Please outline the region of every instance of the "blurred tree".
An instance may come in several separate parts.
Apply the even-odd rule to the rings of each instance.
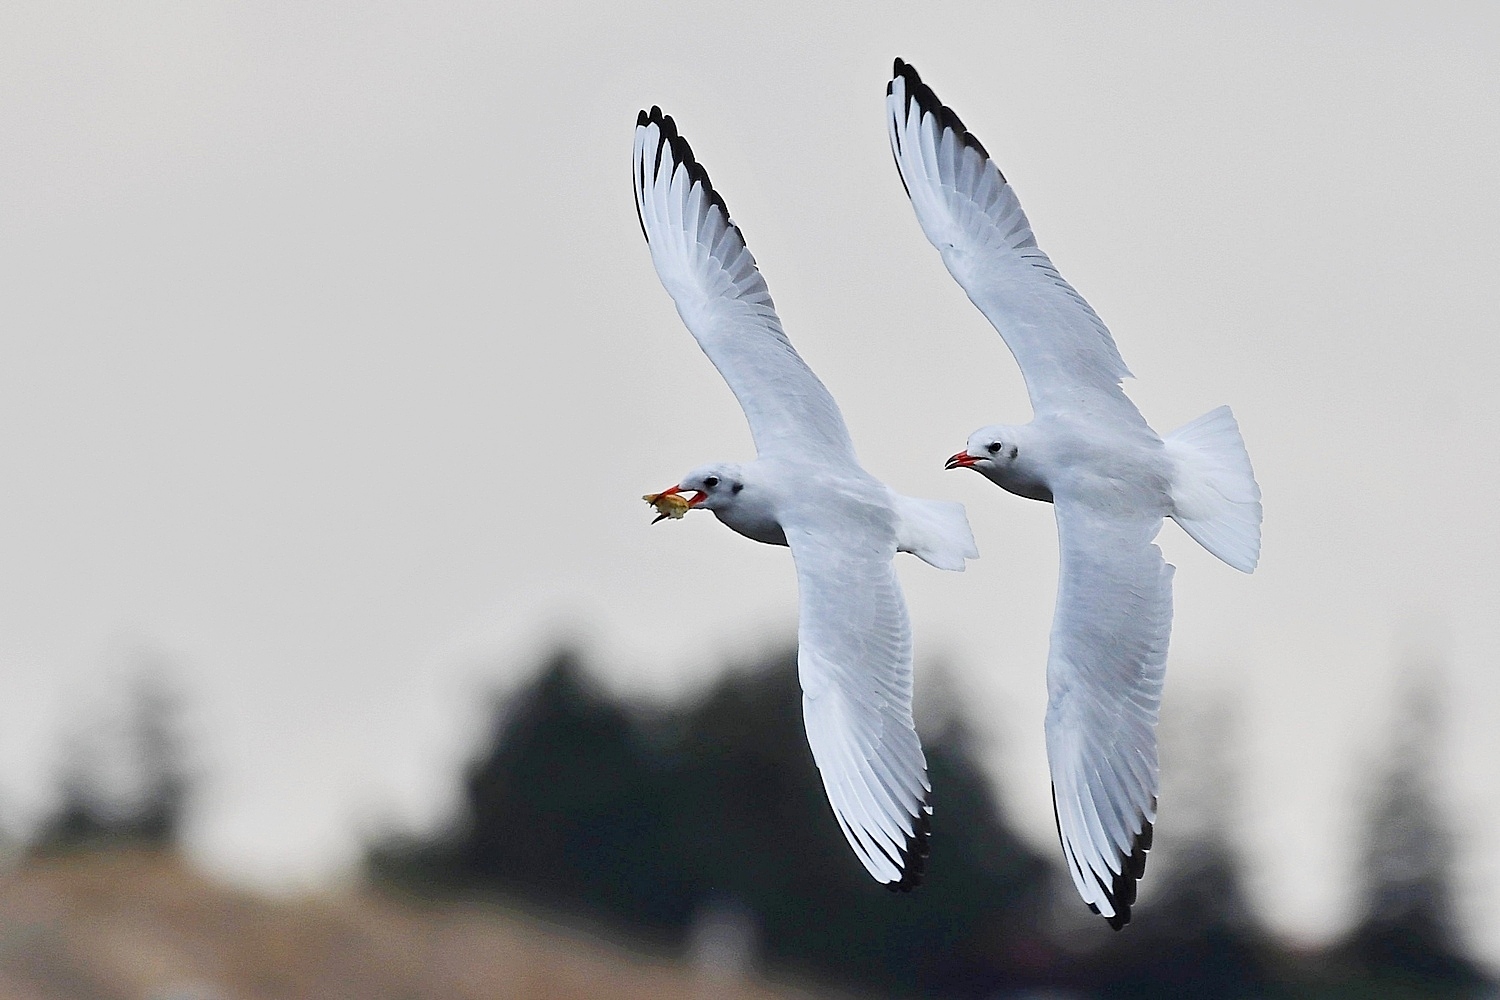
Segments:
[[[563,909],[682,944],[695,914],[729,905],[753,914],[760,948],[780,967],[902,995],[996,996],[1043,981],[1055,965],[1052,947],[1038,928],[1047,865],[1008,829],[959,724],[927,739],[936,808],[927,883],[910,895],[894,894],[871,880],[851,854],[828,805],[804,735],[794,653],[787,652],[732,672],[697,703],[655,713],[629,713],[605,700],[587,683],[573,654],[555,655],[534,683],[499,715],[492,743],[470,769],[466,781],[467,817],[433,841],[388,842],[370,854],[374,871],[410,884],[414,878],[439,888],[497,891],[548,909]]]
[[[190,785],[178,720],[180,703],[163,670],[153,664],[137,673],[117,716],[87,725],[66,747],[60,783],[60,804],[34,837],[30,848],[36,852],[120,844],[175,846],[179,835]]]
[[[1339,953],[1288,954],[1257,924],[1228,835],[1236,776],[1224,753],[1234,727],[1224,706],[1183,714],[1163,738],[1174,779],[1164,794],[1159,858],[1133,923],[1117,936],[1095,917],[1063,950],[1046,917],[1050,888],[1067,880],[1011,831],[977,763],[977,752],[960,718],[923,728],[936,808],[926,882],[911,894],[893,894],[872,881],[853,857],[829,808],[803,730],[794,652],[786,651],[731,671],[699,700],[659,710],[628,709],[598,691],[573,653],[555,653],[524,691],[497,708],[491,739],[465,773],[465,814],[437,835],[388,840],[370,849],[369,864],[375,875],[418,892],[499,896],[677,947],[692,945],[703,963],[739,970],[757,952],[776,966],[873,996],[980,998],[1034,996],[1136,998],[1454,997],[1362,962],[1427,969],[1463,985],[1470,966],[1449,944],[1445,878],[1417,879],[1428,888],[1412,894],[1407,875],[1447,871],[1421,844],[1436,835],[1410,826],[1435,821],[1414,777],[1395,780],[1376,827],[1416,831],[1373,849],[1369,871],[1396,873],[1371,892],[1371,917],[1357,938],[1357,962]],[[1393,945],[1386,928],[1396,916],[1404,945]],[[1082,909],[1067,884],[1069,912]]]
[[[603,697],[587,679],[574,653],[563,651],[548,661],[534,685],[509,706],[500,708],[489,750],[469,768],[466,780],[467,821],[454,846],[455,872],[489,886],[536,900],[547,907],[603,912],[653,930],[685,922],[690,905],[674,871],[663,862],[662,842],[668,795],[661,770],[626,711]]]
[[[1237,804],[1238,777],[1227,750],[1236,743],[1233,711],[1225,701],[1170,702],[1160,730],[1164,780],[1155,863],[1156,880],[1147,882],[1135,919],[1126,934],[1112,935],[1090,964],[1089,986],[1104,997],[1149,1000],[1274,996],[1274,945],[1249,904],[1240,864],[1228,833]]]
[[[655,731],[673,784],[672,853],[683,860],[698,905],[714,894],[738,899],[759,917],[764,951],[781,964],[900,993],[991,997],[1007,986],[1027,985],[1051,963],[1050,947],[1037,930],[1047,865],[1008,828],[973,755],[967,732],[958,721],[924,739],[933,787],[934,827],[925,883],[911,895],[894,895],[873,881],[854,859],[830,809],[804,733],[794,651],[787,651],[729,675],[699,704]]]
[[[1392,995],[1433,996],[1467,996],[1476,993],[1484,979],[1476,966],[1464,955],[1458,941],[1452,899],[1453,839],[1434,794],[1434,756],[1441,734],[1435,671],[1414,668],[1409,675],[1402,714],[1395,727],[1383,774],[1370,799],[1361,873],[1363,880],[1361,915],[1344,949],[1345,958],[1364,969]]]

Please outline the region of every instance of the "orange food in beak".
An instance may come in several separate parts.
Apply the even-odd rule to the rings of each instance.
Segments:
[[[682,497],[680,485],[658,493],[644,495],[642,499],[649,503],[658,511],[658,515],[652,522],[653,524],[665,519],[681,519],[688,510],[699,504],[706,498],[707,494],[696,490],[691,498]]]

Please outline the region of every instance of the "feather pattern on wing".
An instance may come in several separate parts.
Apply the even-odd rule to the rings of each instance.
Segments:
[[[937,564],[957,569],[976,554],[961,508],[900,497],[860,468],[837,405],[786,338],[754,260],[705,173],[669,118],[655,108],[637,118],[633,169],[637,208],[658,274],[688,328],[734,392],[749,422],[760,457],[740,470],[743,480],[722,508],[708,505],[725,523],[760,541],[770,540],[767,522],[790,547],[796,565],[800,598],[798,662],[808,740],[840,829],[871,876],[895,889],[909,889],[921,881],[930,827],[929,788],[925,760],[912,720],[912,638],[906,607],[891,564],[902,542]]]
[[[1118,928],[1128,921],[1155,821],[1158,772],[1156,730],[1171,623],[1173,570],[1152,540],[1162,525],[1160,515],[1119,516],[1059,495],[1055,502],[1060,554],[1059,586],[1047,673],[1049,699],[1045,727],[1058,829],[1069,871],[1083,900]]]
[[[1106,326],[1079,293],[1064,279],[1037,242],[1016,194],[986,150],[909,66],[898,59],[887,92],[887,122],[892,153],[924,234],[939,251],[948,270],[1008,344],[1021,368],[1036,415],[1089,412],[1145,426],[1142,417],[1120,388],[1120,381],[1130,375]]]
[[[747,418],[759,454],[763,457],[793,454],[846,466],[855,463],[854,449],[840,412],[830,393],[799,356],[784,333],[766,284],[737,226],[670,116],[655,108],[639,114],[635,132],[633,175],[637,211],[660,280],[674,301],[681,318],[734,393]]]
[[[788,541],[796,564],[800,595],[798,655],[807,736],[829,799],[848,842],[873,877],[899,890],[921,883],[931,814],[925,758],[912,719],[912,637],[905,604],[891,561],[896,550],[887,510],[849,502],[807,508],[786,525]]]

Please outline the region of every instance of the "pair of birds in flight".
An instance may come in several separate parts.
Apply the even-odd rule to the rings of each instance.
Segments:
[[[1035,416],[1028,425],[982,427],[946,467],[971,468],[1013,494],[1054,504],[1061,562],[1047,673],[1046,739],[1056,821],[1067,867],[1082,899],[1117,930],[1128,922],[1155,823],[1158,783],[1156,728],[1171,623],[1173,570],[1153,541],[1167,516],[1230,566],[1250,573],[1259,556],[1261,503],[1248,456],[1229,407],[1219,407],[1164,438],[1154,433],[1120,387],[1128,372],[1104,323],[1039,248],[1017,196],[983,146],[900,58],[885,93],[891,150],[919,224],[960,286],[1001,335],[1020,365]],[[655,107],[638,115],[632,164],[636,205],[657,273],[687,327],[731,388],[748,419],[757,454],[754,462],[702,465],[665,492],[646,497],[667,517],[702,507],[751,540],[790,547],[799,586],[798,664],[807,737],[834,814],[854,853],[877,881],[905,891],[921,882],[932,814],[925,758],[912,720],[912,631],[892,560],[906,551],[941,569],[959,570],[978,553],[961,504],[903,497],[862,469],[837,405],[785,336],[762,275],[727,207],[671,119]]]

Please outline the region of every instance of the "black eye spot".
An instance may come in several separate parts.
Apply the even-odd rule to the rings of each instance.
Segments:
[[[732,489],[732,493],[737,494],[742,491],[744,487],[743,483],[738,483],[738,482],[733,485]]]
[[[719,478],[715,476],[710,476],[704,479],[705,486],[711,489],[719,484]]]
[[[998,454],[1002,447],[1002,443],[997,441],[990,443],[987,447],[987,449],[990,454]]]

